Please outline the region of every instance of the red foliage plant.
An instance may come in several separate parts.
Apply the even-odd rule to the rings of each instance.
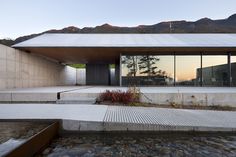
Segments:
[[[108,90],[104,91],[106,92],[101,93],[99,99],[100,97],[100,101],[109,101],[113,103],[116,103],[114,102],[118,103],[129,104],[127,103],[133,102],[135,101],[135,97],[134,94],[129,91],[124,91],[126,92],[119,90],[114,90],[112,91]]]

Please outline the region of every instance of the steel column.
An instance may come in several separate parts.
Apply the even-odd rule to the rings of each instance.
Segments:
[[[229,51],[228,56],[228,75],[229,73],[228,80],[228,85],[231,86],[232,86],[231,84],[232,80],[232,78],[231,74],[232,76],[231,71],[231,54]]]

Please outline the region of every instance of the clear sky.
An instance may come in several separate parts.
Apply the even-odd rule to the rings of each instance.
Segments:
[[[26,35],[33,33],[38,33],[50,29],[60,29],[69,26],[76,26],[81,28],[86,26],[90,27],[107,23],[119,26],[136,26],[142,24],[154,24],[162,21],[175,20],[184,20],[193,21],[203,17],[208,17],[214,19],[218,19],[225,18],[236,12],[236,0],[0,0],[0,38],[15,38],[19,36]]]

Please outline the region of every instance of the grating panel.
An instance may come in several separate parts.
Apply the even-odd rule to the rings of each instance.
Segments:
[[[156,125],[173,126],[177,126],[208,127],[217,127],[232,128],[236,128],[236,116],[235,112],[225,111],[224,112],[218,111],[191,110],[175,109],[154,108],[136,107],[111,106],[109,106],[105,115],[104,120],[105,123],[121,123],[128,124],[126,123],[135,124]]]

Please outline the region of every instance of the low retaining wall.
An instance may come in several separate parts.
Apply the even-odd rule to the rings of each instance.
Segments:
[[[216,93],[208,92],[203,92],[199,93],[193,92],[170,93],[163,92],[147,93],[144,92],[141,94],[140,101],[146,103],[158,104],[167,105],[173,104],[184,105],[192,105],[213,106],[227,106],[236,107],[236,92],[222,92],[224,91]],[[76,92],[66,92],[61,94],[61,99],[72,100],[76,98],[97,98],[100,94],[100,92],[83,92],[83,90]],[[93,91],[93,87],[89,90]],[[105,92],[106,88],[104,88]]]
[[[76,69],[58,63],[54,61],[31,53],[27,53],[16,49],[5,46],[0,44],[0,89],[22,88],[35,87],[51,86],[64,85],[74,85],[76,82]]]
[[[143,93],[145,94],[141,96],[141,102],[159,104],[172,104],[189,105],[193,105],[212,106],[227,106],[236,107],[236,93]]]

